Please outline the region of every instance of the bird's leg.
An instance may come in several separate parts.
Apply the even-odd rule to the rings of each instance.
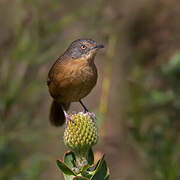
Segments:
[[[81,100],[79,100],[80,103],[84,109],[84,111],[85,113],[90,112],[88,110]]]
[[[79,100],[80,103],[84,109],[84,112],[88,114],[91,118],[95,120],[95,114],[93,112],[89,112],[88,110],[81,100]]]
[[[66,124],[70,121],[74,122],[75,123],[73,119],[72,120],[71,115],[68,114],[62,104],[62,107],[65,117],[67,121],[66,120]]]

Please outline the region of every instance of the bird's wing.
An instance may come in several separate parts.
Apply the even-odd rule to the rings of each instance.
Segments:
[[[63,64],[63,63],[66,58],[64,55],[64,54],[58,58],[52,66],[50,70],[49,71],[47,81],[47,83],[48,87],[53,80],[53,77],[57,70],[60,71],[58,70],[60,65]]]

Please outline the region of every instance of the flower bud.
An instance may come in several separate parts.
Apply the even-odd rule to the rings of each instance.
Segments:
[[[76,114],[72,114],[71,117],[72,120],[69,120],[65,129],[64,136],[64,141],[67,146],[77,155],[81,156],[85,156],[88,152],[90,147],[91,147],[97,143],[98,137],[97,129],[95,121],[93,115],[90,113],[86,113],[80,112]]]

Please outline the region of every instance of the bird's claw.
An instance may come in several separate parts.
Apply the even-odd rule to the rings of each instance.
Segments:
[[[74,123],[76,122],[72,119],[71,115],[67,114],[65,115],[66,119],[66,123],[67,125],[69,121],[72,121]]]
[[[94,121],[96,118],[95,113],[87,111],[86,114],[88,114]]]

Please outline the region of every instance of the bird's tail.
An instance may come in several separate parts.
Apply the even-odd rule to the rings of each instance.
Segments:
[[[68,110],[70,104],[60,104],[57,102],[53,100],[52,104],[51,105],[49,117],[51,124],[55,126],[61,126],[63,125],[65,121],[65,117],[64,113],[63,108],[66,110]]]

